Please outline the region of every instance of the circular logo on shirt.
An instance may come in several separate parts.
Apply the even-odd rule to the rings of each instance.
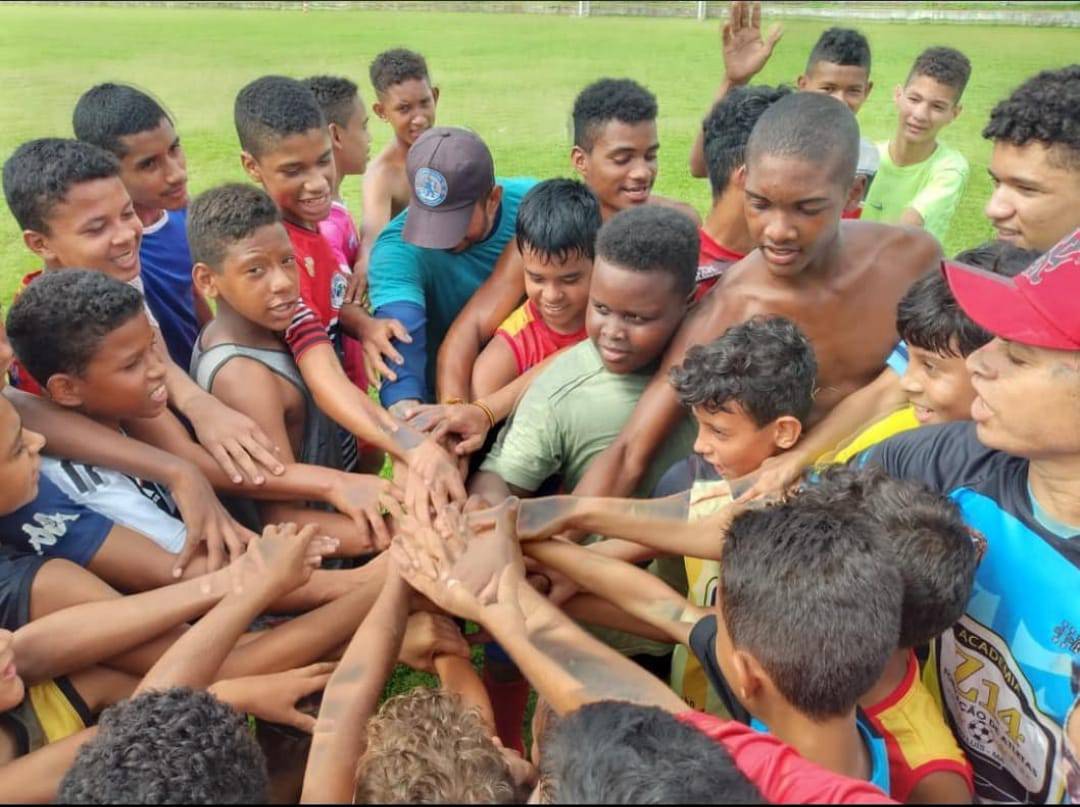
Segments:
[[[335,273],[332,279],[331,286],[331,302],[330,304],[332,309],[340,309],[344,301],[347,284],[347,279],[345,275],[341,273]]]
[[[446,200],[448,193],[448,185],[444,176],[438,171],[428,167],[422,167],[417,171],[414,181],[414,188],[417,198],[425,205],[429,207],[435,207],[441,204]]]

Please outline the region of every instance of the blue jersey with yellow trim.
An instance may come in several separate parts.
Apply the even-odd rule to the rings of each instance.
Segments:
[[[1071,669],[1080,657],[1080,536],[1052,528],[1039,518],[1027,485],[1028,461],[985,447],[978,441],[974,423],[962,422],[922,428],[883,441],[855,459],[858,464],[877,463],[893,476],[920,480],[956,501],[967,524],[987,538],[987,550],[977,570],[972,596],[962,619],[935,642],[931,660],[932,680],[960,743],[974,768],[976,793],[979,801],[1053,803],[1063,801],[1062,740],[1064,718],[1077,697],[1071,681]]]

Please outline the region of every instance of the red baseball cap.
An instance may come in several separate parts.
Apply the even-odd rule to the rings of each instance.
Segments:
[[[942,266],[950,288],[959,305],[971,319],[995,335],[1011,341],[1033,346],[1080,352],[1080,228],[1058,243],[1019,275],[1010,278],[965,265],[946,261]]]
[[[407,156],[406,169],[411,195],[407,216],[402,234],[405,241],[418,246],[435,249],[451,249],[465,237],[475,204],[489,193],[495,184],[493,160],[488,148],[476,134],[464,129],[453,127],[434,127],[423,133],[410,148]]]

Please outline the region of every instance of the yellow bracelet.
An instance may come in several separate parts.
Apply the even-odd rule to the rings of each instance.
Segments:
[[[485,404],[482,400],[477,399],[477,400],[472,401],[472,405],[476,406],[481,409],[488,419],[490,424],[490,428],[494,429],[496,425],[496,419],[494,413],[490,407]]]
[[[451,406],[454,405],[466,404],[467,403],[464,399],[458,398],[451,398],[444,401],[443,404]]]

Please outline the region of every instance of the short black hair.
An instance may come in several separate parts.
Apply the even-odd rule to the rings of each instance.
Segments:
[[[597,234],[602,224],[600,205],[594,193],[583,183],[571,179],[557,178],[543,181],[531,188],[522,199],[518,208],[515,228],[517,248],[522,251],[527,247],[536,252],[546,260],[565,261],[575,254],[590,260],[594,259]]]
[[[178,803],[208,804],[223,803],[265,803],[269,784],[265,760],[242,715],[207,692],[183,688],[173,688],[162,691],[148,691],[108,708],[100,717],[98,734],[80,749],[74,762],[59,784],[58,802],[84,804],[139,803],[149,804]]]
[[[793,91],[787,86],[755,85],[732,88],[715,104],[703,123],[703,135],[704,151],[713,196],[718,197],[724,192],[734,171],[745,163],[746,146],[755,124],[766,109],[778,100]]]
[[[4,192],[7,204],[21,229],[49,234],[48,220],[54,207],[64,201],[72,186],[86,182],[120,176],[119,163],[115,156],[97,146],[72,139],[56,138],[40,138],[21,144],[4,164],[2,178]]]
[[[982,133],[984,138],[1022,146],[1035,140],[1049,148],[1065,167],[1080,171],[1080,63],[1058,69],[1042,71],[1027,80],[995,106]]]
[[[860,135],[858,125],[852,112],[845,104],[825,94],[808,92],[795,92],[779,99],[763,112],[754,127],[746,146],[746,163],[749,167],[757,159],[767,154],[789,156],[819,164],[832,164],[834,177],[846,188],[854,182],[859,153]]]
[[[827,468],[820,475],[818,484],[809,486],[798,494],[799,498],[824,505],[850,503],[860,506],[879,525],[874,534],[883,541],[893,556],[902,580],[904,589],[899,647],[912,648],[926,644],[957,622],[965,611],[971,595],[979,553],[955,502],[916,481],[895,479],[876,466],[858,468],[840,465]]]
[[[79,98],[73,113],[73,129],[77,139],[101,147],[122,159],[127,152],[120,138],[155,129],[165,120],[172,123],[172,119],[159,102],[148,94],[129,85],[109,83],[102,83],[91,88]]]
[[[656,120],[658,113],[657,99],[649,90],[631,79],[602,78],[584,88],[575,99],[572,116],[574,143],[586,152],[591,151],[600,127],[612,120],[627,124],[634,124]]]
[[[761,803],[764,799],[756,787],[739,771],[725,747],[660,708],[615,701],[590,703],[563,718],[545,734],[541,764],[541,792],[547,803],[612,804],[682,804]]]
[[[234,108],[234,121],[242,149],[257,158],[279,140],[292,135],[301,134],[313,129],[325,129],[326,121],[313,92],[297,80],[282,76],[271,75],[259,78],[242,88],[236,98]]]
[[[967,56],[955,49],[942,46],[926,48],[917,58],[905,82],[908,85],[915,76],[926,76],[945,86],[952,88],[955,92],[954,104],[959,101],[971,75],[971,64]]]
[[[426,81],[430,84],[429,71],[424,57],[420,54],[404,48],[396,48],[382,52],[375,57],[369,68],[370,81],[377,93],[383,93],[392,86],[410,80]]]
[[[343,127],[347,126],[359,97],[357,84],[346,78],[334,76],[320,75],[305,79],[300,82],[312,92],[327,122]]]
[[[281,221],[280,212],[268,195],[260,188],[250,184],[230,183],[206,191],[198,196],[190,206],[187,219],[187,238],[193,263],[204,263],[216,271],[222,271],[222,262],[229,247],[236,242],[248,237],[260,228]]]
[[[804,422],[812,407],[817,367],[813,347],[797,325],[782,317],[756,317],[729,328],[718,338],[707,344],[690,347],[682,364],[671,369],[670,380],[683,406],[703,406],[710,414],[721,410],[730,402],[736,402],[760,428],[786,414]]]
[[[682,294],[689,294],[695,285],[700,239],[697,227],[688,216],[672,209],[655,205],[645,205],[617,212],[600,228],[596,242],[596,255],[622,268],[643,272],[664,272],[671,277],[675,290]]]
[[[56,373],[82,375],[107,336],[144,310],[142,295],[134,288],[100,272],[81,269],[65,269],[44,274],[24,289],[9,309],[6,326],[14,351],[33,378],[43,385]]]
[[[795,498],[787,502],[742,512],[732,522],[722,547],[720,607],[734,649],[746,651],[760,663],[786,701],[804,715],[819,720],[846,714],[875,683],[898,644],[903,592],[901,579],[890,554],[874,536],[872,522],[858,506],[818,506]]]
[[[898,303],[896,326],[900,337],[911,345],[943,356],[966,357],[993,339],[990,333],[970,319],[956,301],[943,274],[939,272],[931,272],[913,283]],[[992,241],[957,254],[956,261],[1009,277],[1019,274],[1040,256],[1039,252],[1020,248],[1003,241]]]
[[[805,70],[808,74],[816,63],[823,62],[845,66],[857,66],[865,68],[869,77],[871,65],[871,53],[868,41],[859,30],[833,27],[823,32],[812,49]]]

